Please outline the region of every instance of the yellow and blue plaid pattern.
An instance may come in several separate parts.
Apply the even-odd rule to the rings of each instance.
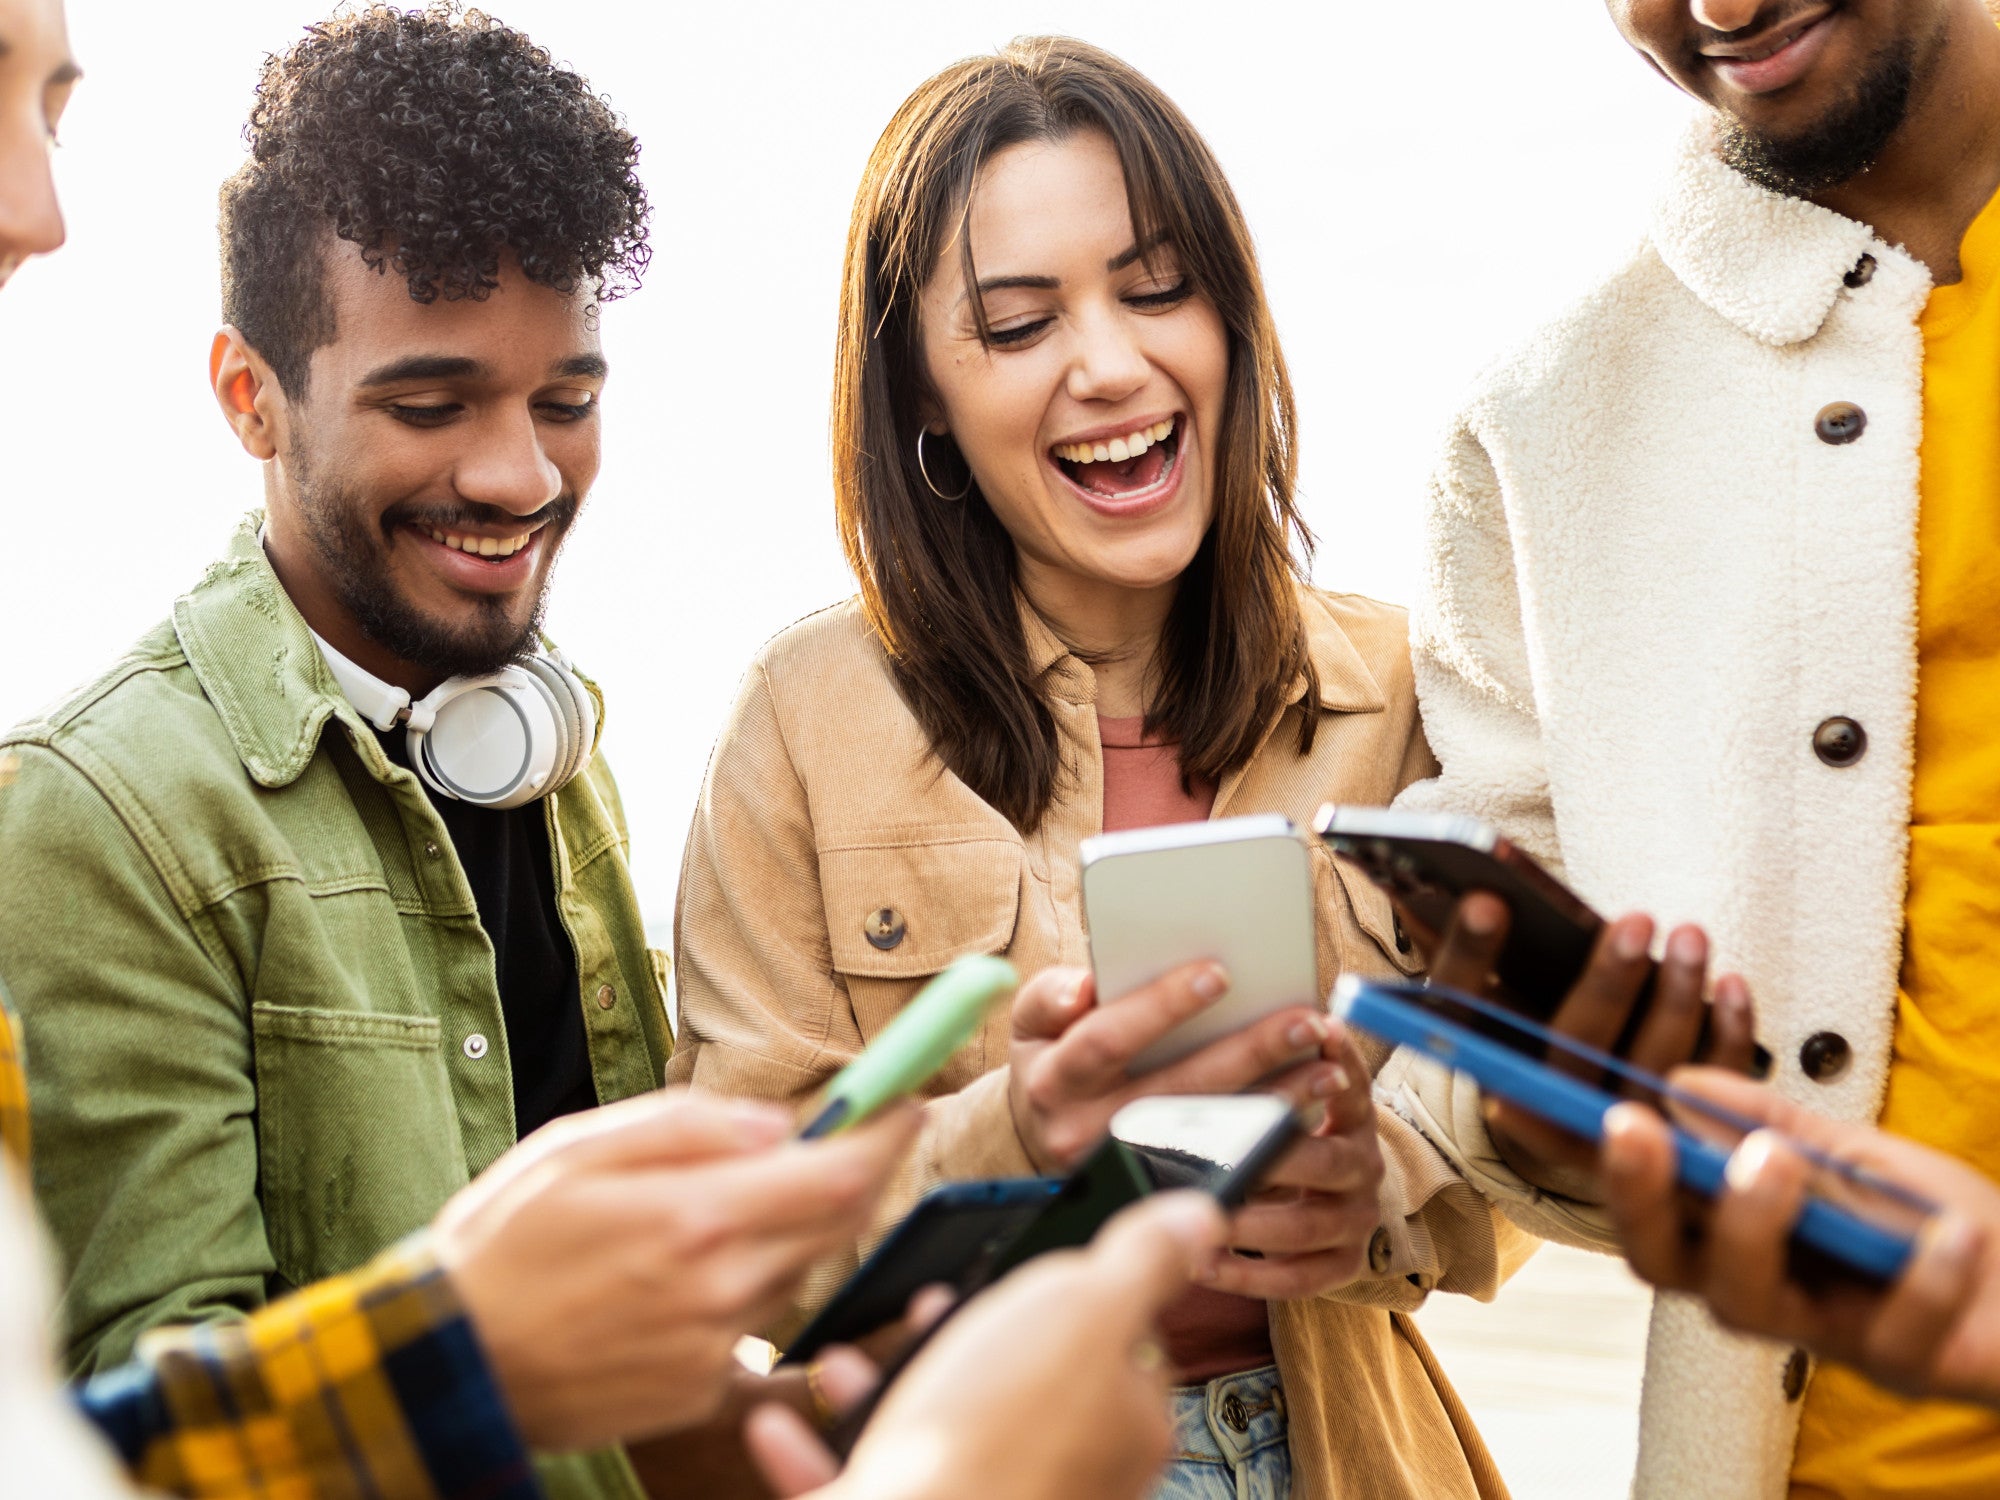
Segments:
[[[88,1383],[78,1395],[86,1411],[119,1448],[136,1479],[153,1490],[210,1500],[533,1500],[541,1490],[449,1281],[418,1240],[388,1251],[361,1271],[310,1287],[241,1321],[162,1330],[144,1337],[133,1365]]]
[[[91,1381],[76,1392],[79,1405],[111,1442],[139,1483],[167,1494],[211,1500],[534,1500],[543,1494],[451,1284],[419,1238],[392,1249],[358,1272],[317,1284],[240,1321],[165,1330],[146,1336],[133,1364]],[[28,1102],[18,1021],[0,996],[0,1155],[25,1170],[29,1156]]]

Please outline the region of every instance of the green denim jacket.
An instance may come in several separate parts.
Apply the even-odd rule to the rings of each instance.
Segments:
[[[144,1329],[243,1313],[286,1291],[355,1267],[418,1226],[516,1140],[509,1061],[491,947],[446,831],[412,773],[395,766],[342,694],[258,544],[255,514],[175,612],[94,684],[0,739],[13,773],[0,793],[0,970],[26,1029],[37,1196],[68,1268],[58,1312],[68,1373],[81,1376],[124,1363]],[[573,944],[597,1098],[603,1103],[659,1087],[669,1050],[662,957],[646,949],[616,787],[602,758],[546,803],[560,914]],[[602,1498],[639,1493],[616,1450],[546,1465],[552,1495]]]

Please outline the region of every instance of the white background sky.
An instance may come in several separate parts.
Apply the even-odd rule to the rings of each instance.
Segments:
[[[1251,219],[1301,403],[1304,506],[1321,539],[1320,582],[1406,602],[1419,574],[1417,514],[1435,435],[1477,369],[1578,293],[1632,244],[1687,106],[1627,51],[1593,0],[1442,0],[1306,6],[1081,0],[765,5],[496,0],[492,8],[607,91],[644,143],[643,171],[657,206],[648,285],[607,312],[606,466],[557,577],[550,629],[609,694],[608,746],[626,793],[644,905],[664,934],[686,824],[712,742],[751,653],[790,621],[853,591],[832,533],[825,436],[838,269],[850,200],[869,147],[905,93],[941,65],[1023,33],[1062,30],[1110,48],[1145,70],[1180,103],[1215,147]],[[258,471],[231,440],[205,388],[205,356],[216,320],[215,191],[242,156],[240,132],[258,62],[327,7],[287,0],[167,6],[133,0],[69,0],[73,40],[87,75],[64,126],[59,166],[72,244],[0,293],[0,471],[11,648],[0,659],[0,722],[17,720],[108,662],[189,587],[260,492]]]

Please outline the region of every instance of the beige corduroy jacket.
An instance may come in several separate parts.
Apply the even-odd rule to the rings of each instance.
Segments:
[[[1040,826],[1025,836],[940,764],[893,682],[886,655],[854,600],[809,617],[777,637],[755,660],[714,754],[687,846],[677,916],[679,1038],[669,1080],[801,1104],[861,1050],[929,977],[965,953],[1001,953],[1027,975],[1051,964],[1089,964],[1078,882],[1078,843],[1102,829],[1102,772],[1092,673],[1027,609],[1022,619],[1073,768]],[[1492,1500],[1506,1491],[1476,1431],[1407,1315],[1435,1287],[1488,1299],[1537,1243],[1499,1217],[1388,1103],[1420,1076],[1377,1054],[1379,1119],[1387,1171],[1370,1277],[1336,1295],[1270,1305],[1273,1341],[1289,1402],[1296,1496]],[[1403,611],[1362,598],[1301,593],[1320,699],[1306,703],[1303,676],[1254,757],[1220,785],[1214,816],[1278,811],[1303,824],[1323,800],[1379,805],[1435,768],[1417,722]],[[933,1083],[926,1129],[878,1233],[937,1181],[1032,1173],[1006,1098],[1009,1021],[1003,1008]],[[1411,973],[1385,897],[1315,848],[1321,983],[1341,972]],[[855,1263],[851,1257],[816,1274],[800,1311],[822,1302]],[[900,919],[901,939],[880,948],[868,936],[885,910]],[[1298,753],[1299,715],[1320,716],[1312,751]]]

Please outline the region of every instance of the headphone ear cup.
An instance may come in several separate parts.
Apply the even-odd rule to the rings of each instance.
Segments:
[[[426,699],[425,729],[419,730],[414,719],[408,740],[412,763],[419,776],[438,791],[475,805],[504,810],[528,804],[552,791],[564,754],[567,729],[555,695],[537,674],[512,666],[482,677],[452,680]]]
[[[518,665],[532,672],[548,690],[561,711],[565,732],[567,753],[559,758],[562,767],[552,779],[551,791],[568,783],[584,768],[594,748],[598,719],[595,701],[587,687],[558,652],[531,656]]]

